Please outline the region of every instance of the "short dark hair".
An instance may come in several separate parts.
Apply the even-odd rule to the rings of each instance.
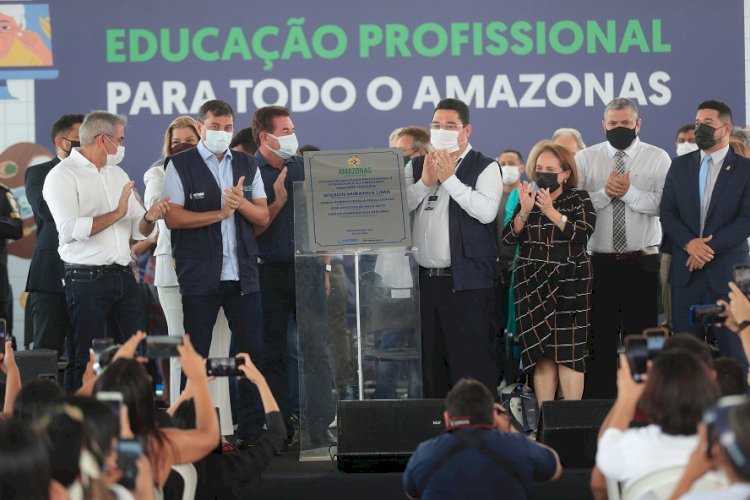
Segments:
[[[680,134],[688,132],[695,129],[695,124],[693,123],[687,123],[678,128],[675,138],[676,141]]]
[[[739,364],[735,359],[726,357],[720,357],[713,361],[716,373],[716,379],[722,397],[730,395],[742,395],[745,393],[744,382],[745,376]]]
[[[492,395],[485,385],[475,380],[469,378],[465,378],[460,380],[448,393],[445,399],[445,407],[446,411],[450,417],[468,417],[472,424],[487,424],[492,425],[493,421],[494,400]]]
[[[662,352],[654,359],[639,405],[653,423],[659,426],[664,433],[670,435],[692,435],[696,433],[698,423],[702,420],[704,409],[715,402],[719,396],[718,385],[710,378],[708,367],[694,355],[682,349],[673,349]]]
[[[13,417],[32,424],[49,415],[53,408],[61,401],[64,396],[64,392],[61,387],[51,380],[36,378],[25,383],[16,398],[13,413]]]
[[[665,341],[663,347],[662,352],[677,349],[686,351],[694,355],[710,369],[715,369],[715,367],[712,350],[706,343],[690,333],[682,332],[684,333],[678,333],[668,337]]]
[[[557,158],[561,165],[563,172],[568,171],[570,174],[567,180],[563,185],[563,190],[576,189],[578,182],[578,177],[577,168],[573,153],[565,147],[547,141],[540,145],[534,157],[535,163],[543,153],[548,152]],[[531,165],[532,170],[532,179],[536,181],[536,165]]]
[[[272,132],[272,127],[273,119],[277,117],[290,117],[290,111],[287,107],[272,105],[274,106],[267,106],[257,109],[253,115],[252,120],[252,130],[253,138],[257,146],[260,147],[260,141],[259,136],[261,132]]]
[[[60,117],[53,123],[51,131],[51,139],[53,143],[58,136],[63,135],[68,135],[68,134],[76,124],[82,124],[85,117],[83,114],[65,114]]]
[[[234,120],[234,113],[233,109],[229,103],[225,101],[217,99],[205,101],[198,111],[198,119],[202,124],[205,120],[209,112],[215,117],[224,116],[231,116]]]
[[[49,454],[42,438],[30,428],[29,423],[19,419],[0,420],[0,479],[0,498],[36,500],[43,500],[48,498],[51,479],[51,471]]]
[[[251,127],[246,127],[237,132],[234,136],[229,146],[230,150],[238,146],[242,147],[246,152],[251,152],[252,155],[257,151],[257,147],[254,140],[253,135],[253,131]]]
[[[714,100],[708,100],[703,102],[698,106],[698,110],[708,109],[717,111],[720,119],[725,123],[732,123],[732,112],[729,106],[722,101]]]
[[[735,443],[746,460],[750,459],[750,402],[746,402],[730,409],[729,414],[729,424],[731,429],[735,435]],[[741,469],[730,455],[730,464],[735,473],[741,478],[743,482],[750,482],[750,476],[747,472],[747,464]]]
[[[523,158],[522,154],[518,151],[513,149],[505,149],[498,154],[498,159],[501,154],[506,154],[508,153],[517,155],[519,162],[523,163]]]
[[[438,102],[435,111],[442,110],[452,110],[457,112],[461,121],[463,126],[470,125],[470,112],[468,106],[463,101],[453,98],[445,98]]]

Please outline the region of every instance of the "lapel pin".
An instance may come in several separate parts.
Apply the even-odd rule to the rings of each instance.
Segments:
[[[728,165],[725,167],[725,171],[729,171],[731,169],[732,165]]]

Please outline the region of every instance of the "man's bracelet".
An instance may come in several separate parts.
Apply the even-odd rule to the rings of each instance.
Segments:
[[[740,332],[747,328],[749,325],[750,327],[750,320],[745,320],[738,324],[739,330]]]
[[[522,214],[519,212],[517,216],[522,222],[525,222],[528,218],[529,217]]]
[[[147,217],[147,213],[149,212],[145,212],[143,216],[143,220],[148,224],[153,224],[157,221],[156,220],[150,221]]]

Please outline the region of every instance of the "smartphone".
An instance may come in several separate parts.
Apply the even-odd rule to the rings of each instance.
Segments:
[[[237,358],[229,357],[227,358],[210,358],[206,360],[206,372],[208,376],[225,377],[236,377],[243,376],[243,372],[238,367],[244,365],[244,358]]]
[[[111,409],[117,420],[119,423],[120,415],[120,410],[123,403],[123,397],[122,393],[118,392],[110,391],[101,391],[96,393],[96,399],[104,403]]]
[[[127,439],[120,439],[117,445],[117,464],[123,475],[120,482],[126,489],[134,490],[138,472],[137,469],[137,461],[143,454],[143,447],[141,442],[136,439],[131,440]]]
[[[647,342],[648,359],[652,360],[660,353],[663,348],[664,344],[670,333],[668,329],[663,327],[658,327],[654,328],[648,328],[643,330],[643,336],[646,338]]]
[[[690,322],[695,325],[702,325],[718,323],[723,323],[724,319],[721,315],[724,311],[724,306],[715,304],[705,304],[701,305],[694,305],[690,306],[689,315]]]
[[[735,264],[733,268],[733,280],[735,284],[739,287],[746,296],[750,296],[750,264]]]
[[[180,355],[176,347],[183,345],[183,337],[171,336],[150,336],[146,338],[146,357],[152,359],[179,357]]]
[[[647,371],[648,350],[647,339],[641,335],[628,335],[625,339],[625,353],[627,357],[632,377],[635,382],[642,383]]]
[[[5,318],[0,318],[0,344],[4,353],[4,348],[5,348],[4,344],[6,340],[7,323]]]
[[[101,374],[102,370],[102,366],[100,362],[101,357],[102,353],[114,344],[114,339],[104,337],[106,338],[96,338],[92,339],[92,350],[94,351],[95,359],[94,369],[97,374]]]

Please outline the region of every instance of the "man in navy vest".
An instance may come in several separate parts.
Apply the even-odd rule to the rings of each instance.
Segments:
[[[222,100],[210,100],[200,107],[197,125],[202,138],[197,146],[168,158],[163,193],[170,196],[170,210],[165,220],[172,233],[173,254],[183,303],[185,333],[190,334],[193,345],[202,356],[208,356],[213,328],[220,306],[224,309],[232,334],[232,344],[236,352],[248,353],[252,359],[260,358],[262,339],[262,318],[257,263],[257,247],[253,224],[266,225],[269,219],[263,182],[255,161],[251,156],[227,149],[232,139],[234,112],[230,105]],[[249,381],[240,381],[238,385],[236,404],[238,420],[238,443],[256,440],[262,432],[263,414],[257,389]]]
[[[431,125],[431,143],[435,150],[409,163],[406,168],[409,209],[414,213],[413,242],[418,249],[416,257],[420,268],[423,386],[424,396],[430,398],[444,397],[448,390],[461,378],[470,377],[482,382],[493,394],[499,381],[494,351],[494,333],[490,327],[496,251],[493,223],[498,211],[503,187],[501,172],[497,162],[473,149],[467,140],[472,133],[467,105],[460,100],[448,98],[440,101],[435,110]]]
[[[304,165],[297,153],[298,144],[293,123],[288,109],[280,106],[268,106],[259,109],[253,114],[252,130],[258,150],[255,156],[267,191],[270,220],[268,224],[255,226],[259,249],[259,265],[264,321],[264,356],[262,371],[278,401],[287,423],[290,444],[295,444],[293,422],[288,400],[287,329],[290,314],[297,318],[296,311],[300,309],[300,321],[296,324],[299,334],[299,344],[304,367],[306,390],[299,407],[305,411],[305,423],[308,430],[312,447],[326,447],[337,442],[327,428],[334,418],[334,405],[331,392],[332,375],[326,352],[326,340],[328,329],[326,319],[326,288],[330,287],[329,274],[332,266],[310,258],[294,260],[294,198],[292,192],[293,182],[304,181]],[[307,283],[312,289],[299,304],[296,299],[295,273],[300,282]]]

